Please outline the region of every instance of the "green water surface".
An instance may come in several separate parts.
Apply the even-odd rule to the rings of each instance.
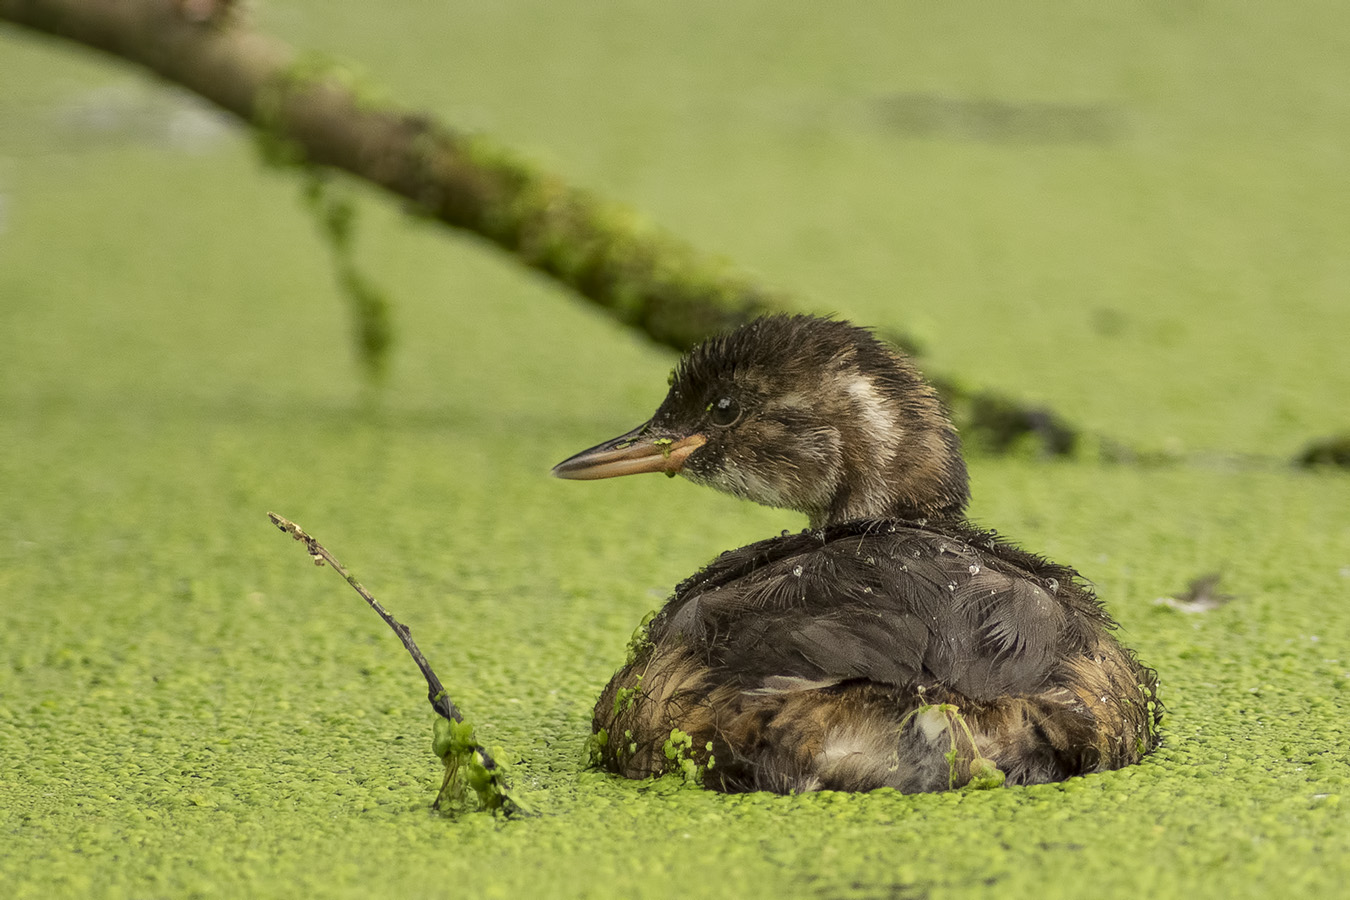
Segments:
[[[1050,404],[1086,427],[1184,460],[1154,467],[973,457],[974,517],[1091,577],[1140,655],[1159,670],[1168,707],[1164,748],[1138,767],[1056,785],[937,795],[721,796],[666,780],[628,783],[584,768],[590,709],[642,615],[716,552],[805,522],[659,477],[580,485],[546,477],[554,461],[641,422],[663,395],[671,358],[473,240],[403,219],[390,203],[362,194],[357,255],[394,299],[398,342],[384,393],[363,386],[325,250],[288,174],[262,169],[248,140],[132,71],[53,42],[0,29],[0,893],[7,897],[1237,897],[1350,895],[1350,477],[1283,465],[1308,439],[1350,428],[1350,192],[1350,17],[1336,3],[1104,5],[744,2],[267,2],[251,14],[291,42],[359,61],[399,99],[499,137],[831,312],[924,337],[925,367]],[[266,523],[271,508],[321,538],[406,624],[538,813],[523,820],[430,812],[440,775],[422,683],[394,637],[344,585]],[[1217,570],[1231,602],[1191,615],[1154,602]]]

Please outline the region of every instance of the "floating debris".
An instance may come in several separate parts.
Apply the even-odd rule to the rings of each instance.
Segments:
[[[1159,597],[1154,601],[1156,605],[1165,606],[1184,613],[1204,613],[1224,605],[1233,599],[1233,595],[1218,592],[1217,588],[1222,577],[1221,573],[1214,572],[1197,577],[1190,582],[1186,591],[1177,597]]]

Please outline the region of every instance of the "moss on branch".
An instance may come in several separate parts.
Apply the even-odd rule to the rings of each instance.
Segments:
[[[706,254],[626,208],[575,187],[486,136],[461,133],[426,116],[400,109],[347,67],[315,54],[302,54],[253,28],[227,4],[185,4],[178,0],[0,0],[0,18],[102,50],[140,65],[195,92],[258,129],[268,160],[306,169],[312,179],[315,166],[344,171],[406,200],[412,211],[482,238],[531,268],[544,273],[657,343],[683,352],[705,338],[768,312],[809,308],[789,294],[766,286],[724,259]],[[978,438],[976,445],[1003,452],[1029,435],[1046,453],[1067,454],[1075,447],[1076,431],[1052,413],[993,393],[956,390],[944,382],[959,425]],[[351,304],[359,355],[370,373],[381,372],[390,338],[387,303],[372,281],[352,264],[349,245],[334,239],[338,279]],[[911,353],[919,346],[910,336],[892,331],[884,336]],[[320,223],[329,222],[332,210],[320,203]]]

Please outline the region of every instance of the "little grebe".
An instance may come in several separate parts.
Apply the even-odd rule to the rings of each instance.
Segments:
[[[1156,676],[1113,638],[1114,623],[1075,571],[1025,551],[967,522],[968,481],[957,434],[935,392],[910,363],[865,330],[835,319],[779,315],[760,319],[693,349],[676,367],[668,395],[650,421],[631,432],[571,457],[553,469],[558,478],[595,479],[644,472],[675,474],[760,503],[802,511],[811,529],[728,551],[684,582],[634,642],[628,663],[615,674],[596,705],[593,723],[600,762],[631,779],[655,775],[692,761],[706,786],[727,791],[867,790],[887,786],[908,792],[942,790],[969,782],[1035,784],[1132,764],[1157,744]]]

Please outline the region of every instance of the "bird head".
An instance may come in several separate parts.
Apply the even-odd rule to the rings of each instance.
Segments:
[[[961,516],[968,498],[968,481],[957,435],[937,395],[908,360],[866,330],[842,321],[803,315],[775,315],[756,320],[693,348],[672,371],[669,393],[649,421],[627,433],[570,457],[552,469],[555,476],[570,479],[598,479],[645,472],[665,472],[762,504],[805,512],[814,527],[859,519]]]

